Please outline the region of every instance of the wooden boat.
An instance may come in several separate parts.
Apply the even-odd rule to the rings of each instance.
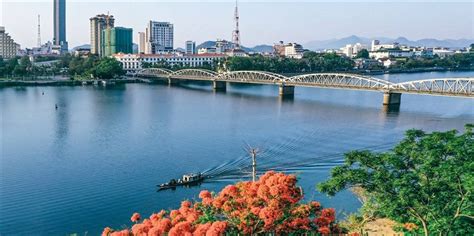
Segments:
[[[159,191],[167,189],[174,189],[179,186],[189,186],[196,185],[203,181],[206,177],[200,173],[191,173],[193,174],[189,174],[183,175],[184,176],[180,179],[173,179],[166,183],[161,184],[156,186],[160,189],[157,190]]]

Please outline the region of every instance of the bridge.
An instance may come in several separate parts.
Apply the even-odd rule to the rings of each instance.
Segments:
[[[395,83],[385,80],[363,75],[346,73],[318,73],[306,74],[289,77],[275,73],[260,71],[235,71],[222,73],[201,69],[186,69],[175,71],[159,68],[148,68],[137,71],[134,75],[138,77],[155,78],[167,79],[168,83],[173,84],[181,80],[212,81],[214,90],[225,90],[227,82],[234,83],[261,84],[278,85],[280,96],[294,96],[294,87],[298,86],[324,88],[375,91],[384,93],[383,101],[383,105],[392,105],[399,106],[401,102],[401,94],[405,93],[457,97],[474,97],[474,78],[448,78],[430,79]]]

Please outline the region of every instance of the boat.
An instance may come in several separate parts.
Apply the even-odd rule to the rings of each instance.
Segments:
[[[174,189],[179,186],[189,186],[196,185],[202,182],[205,178],[205,176],[200,173],[190,173],[192,174],[187,174],[183,175],[183,177],[179,179],[171,179],[169,182],[157,185],[159,191],[167,189]]]

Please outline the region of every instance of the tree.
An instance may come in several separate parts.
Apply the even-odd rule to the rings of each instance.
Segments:
[[[263,175],[258,181],[239,182],[234,185],[229,185],[219,192],[214,194],[204,189],[199,195],[200,201],[193,202],[183,201],[180,208],[169,212],[163,210],[140,222],[142,216],[138,213],[133,213],[131,220],[134,224],[131,229],[119,230],[114,230],[108,227],[104,229],[102,236],[111,236],[126,235],[130,236],[149,235],[166,235],[170,236],[193,235],[317,235],[328,235],[332,233],[342,233],[336,221],[336,213],[334,208],[323,208],[319,202],[312,201],[306,204],[302,202],[303,196],[301,188],[296,185],[298,179],[293,175],[287,175],[270,171]]]
[[[474,52],[474,43],[473,43],[471,44],[470,45],[470,49],[469,50],[470,52]]]
[[[101,59],[98,64],[94,67],[93,72],[93,74],[97,77],[101,79],[111,79],[117,76],[120,76],[125,74],[125,72],[122,67],[121,63],[119,62],[115,59],[106,57],[106,58]]]
[[[382,215],[400,223],[415,224],[426,236],[435,234],[444,235],[473,235],[474,231],[472,227],[474,216],[474,146],[473,125],[466,125],[466,132],[458,136],[456,131],[426,133],[420,130],[410,130],[406,132],[406,136],[392,151],[381,153],[375,153],[368,151],[355,151],[345,154],[345,164],[332,170],[330,179],[318,185],[319,190],[330,195],[334,195],[345,188],[354,187],[360,187],[364,189]]]
[[[0,76],[5,76],[7,72],[6,69],[7,71],[6,65],[7,67],[7,64],[1,55],[0,58]]]
[[[363,49],[361,50],[357,53],[356,58],[363,58],[368,59],[369,57],[369,53],[367,49]]]

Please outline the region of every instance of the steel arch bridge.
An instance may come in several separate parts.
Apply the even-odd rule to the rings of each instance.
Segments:
[[[441,79],[432,79],[412,81],[405,82],[394,84],[390,87],[391,91],[402,93],[420,93],[436,95],[470,97],[474,97],[474,78],[443,78]]]
[[[289,77],[271,72],[259,71],[237,71],[221,73],[203,69],[186,69],[175,71],[159,68],[149,68],[138,71],[135,75],[141,77],[147,77],[164,78],[176,80],[194,80],[220,82],[251,83],[256,84],[274,84],[283,87],[293,87],[298,86],[328,88],[360,90],[377,91],[388,93],[408,93],[432,95],[466,97],[474,97],[474,78],[450,78],[430,79],[396,83],[368,76],[346,73],[318,73],[306,74]]]

